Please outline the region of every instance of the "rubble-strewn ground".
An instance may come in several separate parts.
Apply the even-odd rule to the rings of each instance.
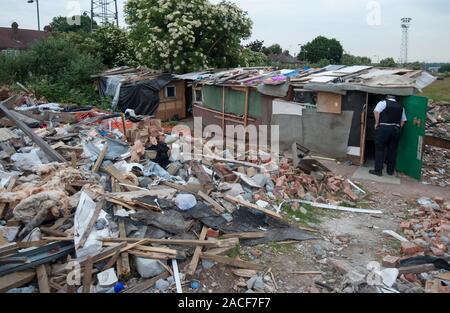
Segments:
[[[136,117],[137,121],[125,120],[100,110],[65,112],[62,120],[48,125],[37,119],[43,107],[25,106],[32,114],[26,117],[15,112],[32,130],[8,117],[1,118],[0,169],[0,290],[18,292],[176,292],[176,267],[185,292],[449,292],[450,203],[448,181],[448,151],[426,151],[423,183],[401,176],[401,185],[382,184],[370,181],[349,181],[358,167],[320,158],[304,158],[297,166],[291,152],[284,152],[279,163],[273,162],[275,157],[260,150],[258,160],[235,161],[227,154],[213,154],[201,138],[169,135],[174,123],[164,124],[149,117]],[[41,251],[51,245],[50,253],[63,252],[44,264],[30,265],[28,253]],[[192,151],[181,151],[181,144],[186,141],[202,143],[203,151],[193,151],[200,161],[186,158]],[[73,260],[80,263],[84,279],[73,284],[70,279],[72,272],[67,266]],[[170,164],[156,156],[172,147]],[[61,112],[51,112],[44,110],[56,119]],[[51,110],[62,110],[57,104]]]
[[[400,223],[409,217],[408,209],[417,206],[414,201],[424,195],[428,197],[443,197],[449,202],[449,189],[425,185],[406,177],[402,177],[402,185],[386,185],[367,181],[361,182],[365,189],[370,191],[371,207],[383,209],[384,214],[376,217],[371,215],[351,213],[330,213],[324,210],[315,209],[316,217],[321,220],[316,224],[320,229],[322,239],[297,243],[278,243],[259,246],[255,248],[264,252],[258,260],[272,269],[278,288],[276,289],[271,279],[267,277],[268,292],[332,292],[326,288],[316,285],[315,280],[324,283],[340,293],[344,290],[340,287],[344,277],[326,262],[331,258],[344,261],[361,270],[365,269],[368,263],[372,261],[377,261],[381,264],[384,255],[395,255],[400,256],[400,241],[382,233],[383,230],[393,230],[401,234]],[[223,266],[216,267],[212,269],[203,271],[200,279],[204,285],[203,292],[229,292],[244,291],[247,289],[236,287],[236,277],[229,271],[223,271]],[[356,170],[355,166],[339,165],[333,162],[323,161],[322,163],[331,169],[338,175],[348,175]],[[403,292],[417,292],[424,291],[419,286],[405,282],[406,288]],[[323,271],[323,275],[310,275],[292,274],[299,271]],[[241,258],[248,257],[252,258],[251,249],[241,249]]]

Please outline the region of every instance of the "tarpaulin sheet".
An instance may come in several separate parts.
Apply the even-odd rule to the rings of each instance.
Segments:
[[[137,115],[154,115],[158,109],[160,101],[159,94],[160,90],[170,83],[173,78],[171,74],[163,74],[154,79],[144,80],[128,83],[123,83],[121,86],[117,106],[118,109],[123,112],[127,109],[133,109]],[[102,78],[100,86],[100,95],[105,95],[107,87],[107,78]]]
[[[211,228],[219,230],[225,233],[250,232],[254,232],[261,231],[261,227],[267,230],[264,238],[254,239],[247,239],[241,241],[243,245],[252,246],[274,241],[299,240],[297,241],[317,239],[314,235],[297,228],[291,226],[285,222],[276,220],[262,213],[250,208],[242,207],[232,213],[233,220],[229,222],[221,216],[213,212],[208,206],[203,203],[199,203],[193,208],[184,214],[200,221],[204,224]]]

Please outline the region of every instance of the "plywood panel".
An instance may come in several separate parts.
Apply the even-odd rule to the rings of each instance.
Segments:
[[[317,112],[322,113],[328,113],[341,114],[342,110],[342,96],[337,94],[330,93],[324,92],[319,92],[318,94],[317,107]]]

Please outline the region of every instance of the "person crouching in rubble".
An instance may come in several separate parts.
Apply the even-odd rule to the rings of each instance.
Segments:
[[[157,154],[155,159],[153,160],[154,162],[159,164],[162,168],[166,169],[167,167],[170,163],[169,159],[170,157],[170,150],[169,146],[165,143],[165,137],[164,135],[160,135],[155,139],[157,139],[157,143],[156,147],[155,144],[148,149],[151,150],[156,151]]]
[[[385,159],[387,166],[387,174],[393,177],[396,166],[397,150],[399,144],[400,134],[401,130],[407,121],[405,110],[401,104],[396,100],[395,96],[387,96],[385,101],[379,102],[374,110],[376,135],[375,140],[375,169],[368,172],[371,174],[378,176],[382,176]]]

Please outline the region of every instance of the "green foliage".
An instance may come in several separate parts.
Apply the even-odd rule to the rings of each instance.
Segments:
[[[262,52],[267,55],[274,54],[281,54],[283,52],[282,47],[278,44],[274,44],[268,47],[263,47]]]
[[[8,56],[0,53],[0,84],[12,84],[18,81],[22,81],[28,74],[30,63],[30,59],[28,54],[20,52],[17,56]]]
[[[125,10],[126,20],[129,25],[131,37],[135,45],[136,56],[140,63],[152,68],[181,72],[193,71],[209,67],[232,67],[238,65],[240,58],[240,44],[242,39],[248,38],[251,34],[252,22],[245,12],[231,2],[223,1],[215,5],[206,0],[181,1],[177,0],[133,0],[126,3]]]
[[[102,60],[103,64],[109,67],[130,66],[136,66],[138,65],[135,54],[134,48],[129,35],[127,31],[114,25],[107,26],[101,27],[91,34],[91,39],[100,47],[97,51]]]
[[[366,57],[355,56],[353,55],[348,54],[344,53],[342,59],[341,64],[344,65],[350,66],[355,65],[370,65],[372,64],[372,60],[370,58]]]
[[[247,48],[254,52],[263,52],[263,49],[265,49],[264,45],[264,41],[256,40],[255,40],[246,45],[246,49]]]
[[[254,67],[267,66],[268,64],[268,59],[266,55],[264,53],[260,52],[255,52],[250,49],[246,48],[242,50],[240,55],[239,66],[244,67]]]
[[[397,65],[394,59],[395,58],[387,58],[382,60],[381,60],[379,65],[381,66],[379,67],[396,67]]]
[[[90,17],[84,14],[80,16],[80,25],[70,25],[67,21],[67,17],[60,16],[56,17],[55,16],[49,26],[53,32],[90,32],[91,30],[91,21]],[[97,24],[94,20],[93,23],[92,28],[95,29],[99,26]]]
[[[440,73],[445,73],[450,72],[450,63],[448,63],[443,65],[442,65],[439,70]]]
[[[342,58],[344,49],[339,41],[335,39],[329,39],[323,36],[318,36],[313,40],[302,46],[300,52],[298,56],[299,60],[308,62],[313,63],[321,62],[326,59],[331,63],[340,64]]]
[[[68,41],[66,36],[53,36],[46,40],[40,41],[33,45],[29,51],[20,53],[16,58],[4,57],[0,57],[0,83],[9,84],[19,81],[27,85],[36,91],[37,96],[44,97],[53,102],[84,104],[98,104],[98,96],[94,89],[90,76],[97,73],[103,69],[103,65],[99,58],[87,53],[83,52],[75,45]]]

